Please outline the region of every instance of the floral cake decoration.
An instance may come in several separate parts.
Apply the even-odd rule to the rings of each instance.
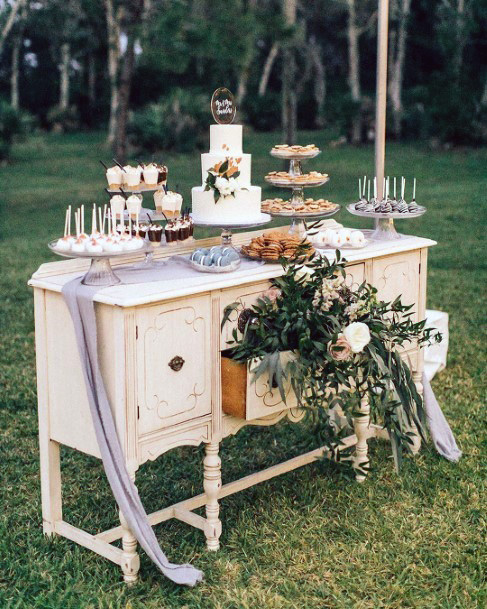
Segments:
[[[216,204],[220,199],[229,196],[235,196],[239,191],[248,189],[242,187],[238,178],[240,175],[239,165],[241,158],[228,157],[208,170],[208,174],[205,183],[205,191],[212,190]]]

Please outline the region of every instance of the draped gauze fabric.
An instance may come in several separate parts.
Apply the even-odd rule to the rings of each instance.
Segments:
[[[425,373],[423,373],[422,381],[423,385],[424,406],[429,430],[434,445],[438,453],[450,461],[455,462],[459,460],[462,454],[457,445],[450,427],[437,401],[431,386],[430,382]]]

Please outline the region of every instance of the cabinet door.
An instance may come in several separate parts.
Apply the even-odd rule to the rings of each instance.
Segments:
[[[221,334],[220,349],[224,350],[228,348],[228,342],[232,340],[233,329],[237,327],[237,321],[240,313],[244,308],[249,307],[254,304],[264,291],[269,288],[270,283],[266,281],[256,284],[223,290],[220,298],[220,318],[223,318],[225,308],[229,305],[235,302],[239,302],[241,306],[238,311],[232,311],[228,320],[224,326]]]
[[[378,290],[378,297],[383,300],[389,302],[400,296],[403,304],[408,305],[413,304],[414,315],[410,318],[416,322],[418,319],[418,309],[420,286],[420,251],[412,251],[373,260],[372,282],[371,282]]]
[[[210,297],[204,296],[144,308],[137,312],[137,383],[139,415],[138,426],[139,436],[155,432],[173,425],[209,414],[211,410],[210,303]]]
[[[346,266],[346,283],[349,287],[358,288],[363,282],[365,278],[365,266],[363,262],[358,264],[354,264]]]

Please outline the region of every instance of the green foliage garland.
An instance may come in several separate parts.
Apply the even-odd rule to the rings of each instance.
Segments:
[[[255,378],[267,373],[270,386],[278,387],[285,402],[284,381],[289,378],[300,407],[309,409],[319,421],[320,436],[328,443],[337,459],[339,455],[340,434],[336,428],[331,408],[339,406],[350,421],[356,413],[363,397],[369,399],[372,421],[383,425],[390,433],[396,465],[399,470],[403,451],[410,451],[413,423],[424,439],[424,413],[422,399],[417,390],[407,363],[401,358],[399,350],[412,340],[419,347],[434,341],[441,342],[441,335],[425,327],[425,321],[413,322],[412,306],[402,305],[400,297],[389,303],[377,300],[377,289],[365,282],[356,289],[346,286],[345,261],[337,250],[335,261],[331,263],[324,257],[315,256],[305,263],[283,261],[285,273],[272,281],[272,287],[247,312],[245,326],[240,337],[235,328],[229,347],[230,357],[241,362],[247,362]],[[234,302],[226,308],[222,326],[226,323],[231,312],[242,306]],[[292,352],[293,357],[282,358],[283,352]],[[256,359],[260,362],[252,367],[250,363]]]

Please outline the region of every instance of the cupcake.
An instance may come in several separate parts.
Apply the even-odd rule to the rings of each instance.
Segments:
[[[174,218],[179,216],[181,209],[183,201],[183,197],[178,193],[171,191],[166,192],[168,193],[162,194],[158,199],[161,211],[166,217],[170,218]]]
[[[140,213],[142,204],[142,199],[140,195],[133,194],[128,197],[126,203],[127,209],[129,213],[132,218],[137,218]]]
[[[110,200],[110,205],[112,216],[115,218],[122,217],[125,207],[125,198],[120,195],[113,195]]]
[[[131,189],[135,189],[140,187],[142,169],[139,165],[138,167],[129,167],[127,171],[126,179],[126,183],[127,187]]]
[[[108,184],[109,189],[114,190],[118,190],[121,186],[123,182],[123,173],[120,167],[116,166],[106,169],[106,177]]]
[[[162,228],[160,225],[152,224],[148,227],[147,235],[148,234],[149,241],[150,241],[153,247],[158,247],[161,245],[162,235]]]
[[[165,233],[166,241],[168,245],[174,245],[177,243],[178,237],[178,230],[173,222],[169,222],[166,226],[165,229]]]
[[[143,171],[143,177],[146,187],[157,187],[159,172],[157,165],[153,163],[149,163],[151,164],[144,166]]]

